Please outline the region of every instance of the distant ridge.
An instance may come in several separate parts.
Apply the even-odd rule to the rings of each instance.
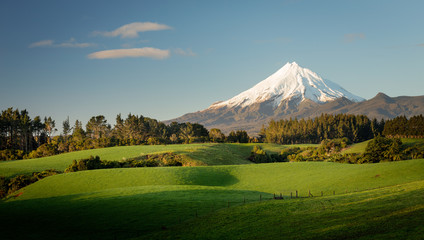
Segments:
[[[186,114],[178,118],[166,121],[167,123],[174,122],[196,122],[204,125],[208,128],[218,128],[227,133],[233,130],[245,130],[251,135],[257,135],[263,124],[267,124],[271,119],[275,120],[293,118],[313,118],[324,113],[333,114],[345,113],[350,114],[363,114],[371,118],[384,119],[390,119],[400,115],[412,116],[424,113],[424,96],[411,97],[403,96],[392,98],[383,93],[379,93],[373,98],[366,100],[351,93],[335,83],[323,79],[309,69],[303,68],[293,61],[287,64],[264,80],[247,90],[228,100],[214,103],[207,109],[193,113]]]

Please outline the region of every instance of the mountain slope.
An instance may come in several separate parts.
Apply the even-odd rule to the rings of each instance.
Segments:
[[[424,113],[424,96],[411,97],[403,96],[393,98],[381,93],[369,100],[365,101],[360,97],[354,95],[333,82],[323,79],[308,69],[302,68],[294,62],[287,64],[276,72],[250,89],[226,101],[214,103],[207,109],[193,113],[186,114],[178,118],[167,121],[169,123],[173,121],[180,122],[197,122],[208,128],[219,128],[225,133],[235,130],[245,130],[251,135],[257,135],[263,124],[267,124],[271,119],[306,118],[313,118],[324,113],[333,114],[345,113],[350,114],[363,114],[371,118],[384,119],[390,119],[400,115],[412,116]]]
[[[383,93],[378,93],[375,97],[369,100],[362,102],[358,103],[354,103],[335,110],[328,113],[336,114],[339,113],[362,114],[366,115],[371,118],[384,119],[390,119],[401,115],[405,115],[407,117],[411,117],[415,115],[424,114],[424,96],[414,96],[416,97],[408,96],[390,97]]]
[[[226,101],[216,103],[210,106],[209,109],[213,109],[225,107],[247,107],[251,105],[268,101],[274,109],[281,105],[284,101],[297,99],[297,102],[301,102],[307,99],[317,103],[323,103],[334,100],[341,97],[345,97],[355,102],[363,101],[364,99],[354,95],[344,89],[338,85],[328,80],[324,80],[315,73],[308,69],[300,67],[296,62],[287,64],[270,76],[253,87]]]

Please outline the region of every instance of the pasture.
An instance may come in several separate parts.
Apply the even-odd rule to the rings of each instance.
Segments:
[[[118,161],[127,158],[136,157],[142,155],[168,152],[172,152],[183,155],[187,165],[192,166],[221,165],[228,165],[251,164],[247,159],[254,145],[258,145],[262,146],[264,150],[270,153],[278,153],[290,146],[285,145],[271,144],[227,144],[205,143],[203,144],[185,144],[163,145],[149,145],[127,146],[114,147],[97,149],[79,151],[61,154],[53,156],[34,159],[21,160],[0,162],[0,176],[11,177],[20,174],[27,174],[38,171],[42,171],[48,169],[55,169],[61,171],[65,170],[74,160],[82,159],[91,156],[98,156],[103,160]],[[289,145],[302,147],[311,146],[319,146],[312,144],[301,144],[297,145]]]
[[[0,210],[2,214],[1,233],[8,239],[132,239],[203,239],[206,235],[211,239],[223,239],[224,235],[231,239],[273,239],[282,234],[295,237],[316,238],[323,237],[336,238],[347,232],[353,236],[364,233],[366,238],[380,223],[391,223],[400,216],[406,224],[408,217],[413,217],[409,228],[402,228],[392,236],[411,230],[414,237],[419,231],[416,221],[422,220],[424,165],[424,160],[409,160],[409,161],[356,165],[319,162],[304,162],[215,166],[108,169],[85,171],[56,175],[41,180],[20,190],[22,194],[15,198],[11,195],[0,204]],[[270,200],[274,193],[283,195],[285,200]],[[300,199],[290,199],[297,189]],[[308,198],[309,189],[314,197]]]

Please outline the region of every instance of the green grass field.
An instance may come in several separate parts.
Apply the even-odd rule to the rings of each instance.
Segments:
[[[208,143],[206,144],[186,144],[164,145],[152,145],[130,146],[116,147],[88,150],[73,152],[47,157],[34,159],[10,161],[0,162],[0,176],[10,177],[20,174],[27,174],[38,171],[42,171],[48,169],[54,169],[62,171],[68,167],[73,161],[97,155],[103,160],[107,160],[118,161],[127,158],[137,157],[141,155],[168,152],[172,152],[184,155],[188,165],[196,166],[207,165],[225,165],[252,164],[247,159],[254,145],[261,145],[265,151],[272,153],[279,153],[285,148],[292,146],[298,146],[302,147],[311,146],[318,146],[309,144],[291,145],[263,144],[218,144]]]
[[[206,235],[211,239],[275,239],[282,235],[291,234],[291,238],[328,238],[339,239],[342,235],[372,237],[379,223],[395,224],[400,215],[405,226],[409,223],[409,227],[390,233],[394,236],[408,230],[412,236],[417,236],[423,219],[424,159],[397,162],[357,165],[308,162],[217,166],[116,169],[91,170],[51,176],[21,190],[19,197],[10,196],[0,204],[2,219],[0,230],[5,239],[125,239],[133,238],[154,239],[204,239]],[[281,192],[286,200],[266,200]],[[290,193],[297,191],[302,198],[289,200]],[[309,189],[315,197],[307,199]]]
[[[177,224],[167,229],[146,235],[137,239],[285,239],[421,239],[424,235],[424,228],[422,224],[424,220],[424,180],[383,188],[342,195],[286,200],[276,200],[239,205],[235,207],[221,210],[199,218],[193,218],[182,224]]]
[[[343,153],[361,153],[365,152],[365,149],[367,145],[370,140],[369,140],[362,142],[353,144],[346,149],[341,152]]]

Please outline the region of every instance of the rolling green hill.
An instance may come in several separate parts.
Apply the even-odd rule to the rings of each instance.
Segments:
[[[143,236],[137,239],[271,239],[416,239],[422,239],[424,232],[422,225],[424,218],[424,180],[377,189],[341,195],[289,200],[277,200],[241,205],[228,209],[224,209],[202,217],[190,219],[182,224],[177,224],[167,229]]]
[[[216,144],[210,143],[208,144],[186,144],[164,145],[152,145],[130,146],[114,147],[73,152],[47,157],[34,159],[0,162],[0,176],[10,177],[19,174],[26,174],[38,171],[42,171],[48,169],[54,169],[62,171],[71,164],[73,160],[77,160],[97,155],[103,160],[109,160],[118,161],[127,158],[137,157],[141,155],[168,152],[174,152],[178,154],[183,154],[188,165],[194,166],[209,165],[225,165],[252,164],[247,159],[254,145],[261,145],[266,152],[280,153],[282,149],[289,147],[284,145],[270,144]],[[304,144],[302,145],[292,145],[295,146],[316,146],[318,145]]]
[[[109,169],[86,171],[57,175],[45,178],[23,189],[0,204],[3,221],[0,225],[0,230],[7,239],[94,239],[123,239],[143,237],[161,239],[179,235],[183,239],[210,234],[211,229],[220,228],[216,233],[211,235],[211,239],[220,239],[227,234],[232,239],[258,239],[261,235],[266,239],[273,239],[281,233],[313,238],[317,236],[341,236],[347,228],[350,234],[364,234],[369,237],[375,227],[367,228],[368,224],[392,223],[395,216],[402,216],[406,226],[407,217],[419,217],[424,205],[422,197],[424,176],[424,159],[407,161],[360,165],[308,162],[218,166]],[[286,200],[264,201],[281,192]],[[302,198],[289,200],[291,192],[294,196],[296,189]],[[417,235],[418,230],[402,229],[396,235],[408,230]],[[390,214],[395,208],[401,212],[392,216]],[[306,198],[310,189],[315,198]],[[414,219],[410,224],[411,228],[418,227]],[[403,203],[401,199],[412,199]],[[354,223],[363,218],[364,222]],[[251,232],[256,228],[256,235]],[[320,229],[320,218],[323,223]],[[322,190],[324,197],[320,197]]]

